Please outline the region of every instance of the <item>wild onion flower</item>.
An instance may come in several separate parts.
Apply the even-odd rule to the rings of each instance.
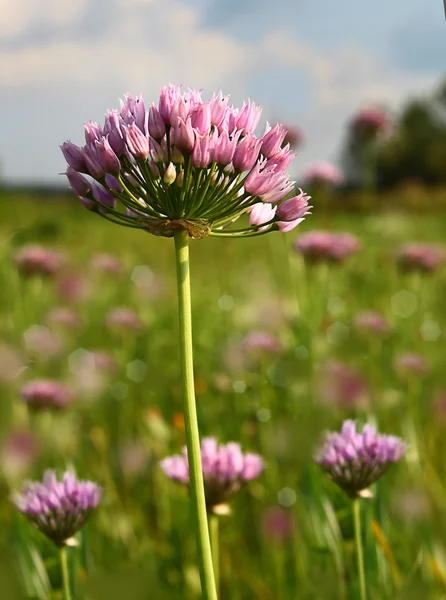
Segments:
[[[345,420],[340,433],[334,432],[326,433],[324,442],[316,453],[314,460],[341,489],[352,498],[356,498],[362,495],[366,495],[365,491],[383,475],[391,465],[402,459],[406,452],[407,446],[401,439],[395,436],[378,434],[374,426],[364,425],[362,432],[357,431],[356,421],[351,420]]]
[[[58,381],[49,379],[37,379],[27,383],[21,388],[20,393],[21,397],[25,401],[29,408],[36,410],[51,409],[59,410],[65,408],[69,403],[72,397],[70,390],[62,383]]]
[[[16,266],[20,273],[26,276],[34,276],[38,275],[45,276],[54,276],[63,264],[64,258],[62,254],[52,249],[43,247],[38,245],[28,245],[20,249],[16,254],[14,258]]]
[[[249,353],[258,353],[277,354],[283,349],[279,339],[271,333],[263,331],[252,331],[243,339],[242,343],[243,349]]]
[[[351,122],[351,128],[357,136],[369,140],[373,140],[380,136],[384,135],[389,132],[391,125],[391,121],[388,113],[378,108],[366,108],[358,111],[354,116]]]
[[[203,438],[201,445],[201,458],[205,489],[206,503],[209,512],[223,512],[226,505],[241,489],[245,483],[258,477],[264,469],[264,461],[259,455],[252,453],[243,454],[240,445],[234,442],[219,445],[214,437]],[[183,454],[170,457],[163,459],[160,464],[161,468],[170,479],[185,485],[189,486],[189,469],[186,448],[183,448]]]
[[[48,327],[41,325],[34,324],[23,333],[24,346],[28,355],[32,356],[32,358],[40,362],[44,362],[53,359],[58,356],[63,352],[64,346],[63,340],[59,334]]]
[[[354,319],[354,325],[357,330],[366,333],[376,334],[380,336],[386,335],[390,330],[390,326],[386,318],[380,313],[373,311],[366,310],[358,313]]]
[[[90,481],[77,481],[73,472],[65,472],[61,481],[57,480],[56,471],[48,470],[44,473],[43,482],[27,482],[23,487],[21,493],[16,494],[13,501],[17,509],[29,519],[31,523],[58,547],[70,544],[70,540],[84,525],[101,501],[102,497],[102,488]]]
[[[298,225],[308,212],[308,199],[302,192],[296,201],[284,200],[294,189],[286,170],[293,158],[289,145],[282,146],[288,131],[281,125],[271,127],[268,123],[262,136],[258,137],[254,134],[260,119],[261,109],[250,101],[238,110],[228,104],[229,97],[214,94],[208,102],[202,100],[200,91],[190,89],[181,94],[180,87],[162,87],[158,105],[145,106],[141,96],[126,95],[118,110],[107,111],[103,127],[91,121],[85,125],[85,146],[79,147],[68,140],[60,147],[68,164],[66,173],[70,186],[87,208],[116,223],[144,230],[156,235],[171,237],[176,230],[186,230],[191,237],[234,235],[238,236],[255,235],[276,229],[288,230]],[[252,210],[257,211],[266,206],[270,207],[267,220],[251,217],[249,226],[230,232],[222,229]]]
[[[56,307],[50,310],[46,317],[46,322],[51,326],[60,326],[65,327],[70,329],[74,329],[78,327],[81,323],[79,316],[71,308],[62,306],[60,307]]]
[[[398,356],[397,356],[394,363],[395,369],[401,376],[423,376],[427,374],[429,370],[429,365],[426,359],[421,355],[411,352],[406,352]]]
[[[97,271],[111,275],[118,275],[122,273],[123,269],[122,263],[118,257],[112,254],[106,253],[98,253],[92,257],[91,264],[92,268]]]
[[[288,143],[292,149],[296,149],[302,146],[304,139],[304,135],[302,129],[296,126],[292,125],[285,125],[286,133],[282,146],[286,146]]]
[[[39,455],[40,451],[38,441],[29,431],[22,429],[17,429],[8,434],[2,441],[0,445],[0,465],[3,473],[13,478],[22,477],[31,467]]]
[[[339,360],[328,360],[321,368],[318,379],[319,381],[321,400],[327,404],[341,408],[349,408],[353,406],[364,405],[368,403],[368,388],[364,379],[359,373],[343,362]]]
[[[349,233],[343,233],[324,231],[313,231],[302,234],[295,243],[295,250],[302,254],[308,262],[312,263],[323,262],[342,262],[350,255],[360,250],[361,244],[357,237]]]
[[[140,316],[132,310],[124,307],[118,307],[109,312],[105,317],[106,324],[110,329],[121,330],[131,330],[138,331],[144,328]]]
[[[302,178],[305,185],[310,185],[314,186],[319,185],[323,185],[340,186],[344,181],[344,176],[341,170],[331,163],[324,161],[316,162],[310,165],[303,171]]]
[[[436,244],[428,243],[409,243],[400,248],[397,259],[401,268],[406,271],[410,271],[433,272],[443,264],[446,260],[446,252],[444,248]]]

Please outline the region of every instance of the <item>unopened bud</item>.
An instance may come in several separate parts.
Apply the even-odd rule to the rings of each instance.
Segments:
[[[176,185],[181,188],[183,186],[184,180],[184,171],[182,170],[178,175],[176,179]]]
[[[176,175],[177,177],[175,165],[171,162],[168,166],[164,174],[163,180],[166,185],[169,186],[176,180]]]

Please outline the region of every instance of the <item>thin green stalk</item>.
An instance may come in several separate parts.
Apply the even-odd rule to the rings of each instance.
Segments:
[[[217,600],[217,595],[214,577],[206,507],[200,448],[200,444],[194,386],[192,335],[191,300],[188,233],[184,230],[179,230],[174,233],[176,259],[179,315],[180,345],[185,427],[190,477],[190,493],[195,523],[198,551],[198,556],[202,589],[202,596],[204,600]]]
[[[211,513],[209,517],[210,532],[210,536],[213,562],[215,582],[218,593],[219,593],[219,582],[220,578],[219,567],[219,516],[213,513]]]
[[[360,593],[360,600],[366,600],[367,597],[366,592],[366,585],[364,565],[364,560],[361,529],[360,510],[360,499],[358,498],[353,501],[353,511],[354,523],[355,541],[357,564]]]
[[[68,562],[68,550],[67,546],[63,546],[60,550],[60,554],[62,574],[63,586],[64,596],[64,600],[73,600],[73,598],[71,590],[69,569]]]

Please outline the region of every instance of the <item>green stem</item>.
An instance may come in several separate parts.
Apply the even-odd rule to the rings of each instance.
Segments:
[[[360,592],[360,600],[366,600],[366,585],[364,565],[364,560],[361,529],[360,510],[360,499],[358,498],[353,500],[353,508],[354,524],[355,540],[357,564]]]
[[[219,530],[219,516],[215,514],[211,513],[209,517],[210,533],[210,537],[211,543],[214,573],[215,580],[217,591],[219,591]]]
[[[62,574],[63,586],[64,596],[64,600],[74,600],[71,592],[70,578],[68,562],[68,550],[67,546],[63,546],[60,550],[60,554]]]
[[[198,549],[198,556],[202,589],[202,596],[204,600],[217,600],[217,595],[214,577],[206,507],[200,448],[200,444],[194,385],[192,335],[191,299],[190,282],[188,233],[184,230],[179,230],[174,233],[176,259],[179,314],[180,346],[182,374],[182,387],[184,402],[184,417],[190,477],[190,492],[195,524]]]

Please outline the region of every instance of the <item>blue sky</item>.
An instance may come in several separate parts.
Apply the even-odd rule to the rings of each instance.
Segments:
[[[0,157],[3,179],[18,181],[56,181],[65,164],[57,146],[66,139],[83,142],[82,124],[89,119],[102,121],[106,108],[117,107],[117,99],[125,92],[142,93],[147,101],[156,100],[160,86],[170,82],[204,88],[209,94],[222,88],[237,105],[249,96],[264,107],[264,119],[299,125],[305,133],[306,142],[292,168],[297,174],[310,162],[321,159],[336,160],[346,121],[357,107],[368,104],[385,105],[396,112],[407,95],[429,93],[445,73],[446,29],[442,0],[376,0],[373,4],[365,0],[224,0],[70,0],[69,4],[54,0],[0,0],[0,107],[3,115]]]

